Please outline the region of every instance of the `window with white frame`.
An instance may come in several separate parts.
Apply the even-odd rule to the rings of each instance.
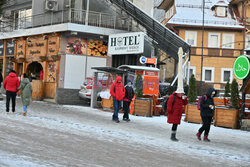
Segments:
[[[250,35],[246,35],[245,44],[246,44],[245,48],[250,48]]]
[[[26,28],[31,26],[32,20],[32,9],[22,9],[24,10],[15,11],[14,14],[15,25],[15,29],[18,29],[16,30]]]
[[[233,70],[230,68],[221,68],[221,81],[222,83],[226,83],[228,80],[231,84],[233,77]]]
[[[203,67],[203,69],[202,80],[206,82],[214,82],[214,67]]]
[[[195,77],[196,71],[196,67],[194,66],[189,66],[189,77],[190,79],[193,74]]]
[[[234,47],[234,34],[223,34],[222,48],[228,48],[233,49]]]
[[[220,48],[220,33],[208,33],[208,47],[215,48]]]
[[[197,46],[197,32],[195,31],[186,31],[185,34],[185,41],[192,46]]]
[[[217,7],[216,10],[216,15],[221,17],[225,17],[226,15],[226,7]]]
[[[172,6],[166,13],[166,17],[167,19],[173,16],[174,12],[174,7]]]

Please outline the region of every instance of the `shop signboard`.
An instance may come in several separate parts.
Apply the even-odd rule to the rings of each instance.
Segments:
[[[143,56],[141,56],[140,59],[140,63],[143,64],[152,64],[156,65],[157,63],[157,59],[155,58],[147,58]]]
[[[235,60],[233,70],[234,68],[234,73],[237,78],[241,80],[242,80],[248,76],[250,69],[250,65],[249,60],[246,56],[242,55],[240,56]]]
[[[4,42],[2,41],[0,41],[0,56],[3,56],[4,48]]]
[[[130,33],[114,34],[109,36],[108,49],[108,54],[110,55],[114,55],[133,54],[142,54],[144,51],[144,35],[146,35],[142,32],[132,32],[134,33]]]

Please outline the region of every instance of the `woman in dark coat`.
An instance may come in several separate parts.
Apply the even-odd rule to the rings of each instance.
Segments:
[[[182,118],[183,108],[185,104],[186,106],[188,102],[186,97],[184,96],[184,92],[177,92],[177,91],[173,93],[173,94],[169,96],[169,99],[167,103],[167,111],[168,115],[167,122],[174,125],[172,127],[171,140],[176,141],[178,141],[178,139],[176,139],[176,133],[178,124],[180,124],[181,116]]]
[[[200,113],[203,123],[202,127],[201,127],[196,135],[199,141],[200,139],[201,141],[201,135],[205,130],[204,137],[204,141],[211,141],[208,138],[208,136],[210,129],[211,124],[213,116],[214,116],[214,111],[215,109],[213,97],[216,95],[216,90],[213,88],[209,88],[207,91],[206,95],[202,96],[200,103]]]

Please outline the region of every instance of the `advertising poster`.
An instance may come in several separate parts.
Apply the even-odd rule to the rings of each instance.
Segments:
[[[99,40],[89,40],[88,43],[88,54],[89,56],[93,56],[106,57],[107,55],[107,42],[106,42]]]
[[[47,81],[50,82],[56,82],[56,63],[54,62],[49,62],[48,65],[48,70]]]
[[[69,37],[67,40],[67,44],[66,53],[69,54],[73,54],[86,55],[87,53],[87,40],[85,39],[80,38],[76,37]]]

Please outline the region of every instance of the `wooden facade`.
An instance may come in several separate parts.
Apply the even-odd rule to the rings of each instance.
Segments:
[[[33,94],[32,96],[34,100],[41,100],[44,98],[51,98],[56,99],[56,89],[58,85],[60,57],[59,51],[60,51],[60,42],[61,35],[58,33],[54,33],[52,34],[40,35],[34,36],[17,38],[8,40],[4,40],[4,54],[2,58],[3,60],[3,77],[7,77],[6,66],[6,62],[8,59],[12,61],[14,65],[13,69],[16,71],[19,78],[24,72],[30,77],[32,77]],[[6,50],[9,47],[6,47],[8,41],[14,41],[15,47],[13,55],[7,55]]]

